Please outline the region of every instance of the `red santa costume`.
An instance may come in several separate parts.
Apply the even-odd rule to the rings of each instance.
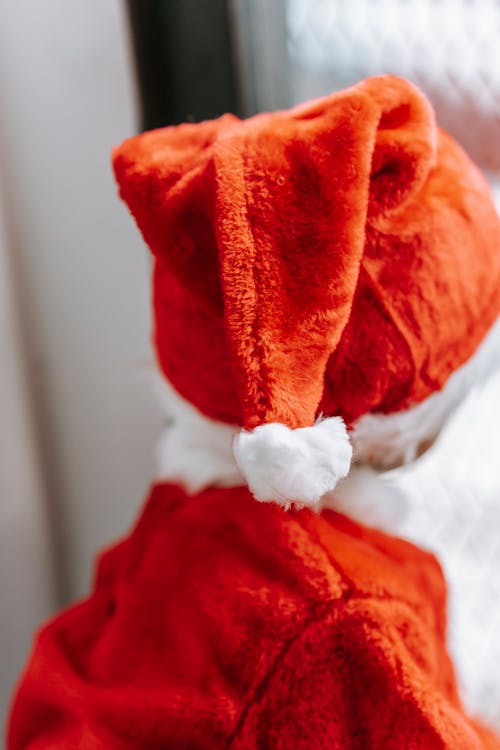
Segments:
[[[318,748],[360,750],[481,750],[500,747],[500,739],[463,710],[446,646],[446,587],[436,558],[416,546],[341,516],[336,501],[352,460],[390,468],[426,449],[470,383],[493,363],[500,306],[500,225],[484,179],[456,143],[437,127],[426,97],[406,81],[384,76],[285,112],[259,115],[243,122],[230,114],[214,121],[165,128],[131,138],[114,151],[114,167],[120,190],[154,256],[154,339],[160,367],[175,394],[176,421],[161,446],[161,475],[132,534],[100,557],[93,594],[41,629],[13,705],[8,750],[80,748],[90,750]]]

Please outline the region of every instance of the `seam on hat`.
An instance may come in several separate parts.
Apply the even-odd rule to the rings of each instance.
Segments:
[[[394,315],[394,311],[387,308],[387,299],[384,299],[384,294],[377,281],[371,273],[362,259],[361,264],[361,269],[365,276],[368,284],[371,290],[375,296],[384,313],[393,324],[399,336],[409,355],[412,365],[413,370],[411,378],[415,379],[418,370],[412,349],[408,341],[406,332],[404,331],[405,325],[404,321],[400,318],[399,314]]]

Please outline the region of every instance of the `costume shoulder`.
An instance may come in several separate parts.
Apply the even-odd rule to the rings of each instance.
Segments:
[[[411,747],[462,747],[449,739],[457,732],[465,748],[483,747],[462,714],[444,642],[444,583],[435,558],[407,543],[363,527],[329,510],[319,516],[308,510],[285,511],[276,505],[255,502],[246,488],[211,489],[190,497],[178,486],[161,484],[153,489],[143,514],[129,538],[102,556],[92,596],[64,613],[40,633],[13,712],[10,748],[30,748],[29,737],[37,736],[37,748],[71,746],[82,733],[100,749],[145,748],[160,740],[167,746],[198,748],[262,748],[273,738],[284,747],[350,747],[355,737],[359,747],[389,747],[397,727],[393,748],[401,748],[403,739],[417,738]]]

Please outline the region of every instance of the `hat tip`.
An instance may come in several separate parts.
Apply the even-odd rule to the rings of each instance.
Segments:
[[[252,493],[257,500],[264,502],[274,502],[288,509],[292,505],[318,507],[323,496],[334,489],[338,481],[348,475],[352,457],[352,448],[346,426],[339,416],[319,420],[312,426],[292,429],[281,423],[271,423],[263,424],[250,431],[243,430],[234,438],[233,451],[236,462]]]

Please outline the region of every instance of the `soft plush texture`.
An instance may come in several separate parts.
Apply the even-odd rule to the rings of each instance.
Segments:
[[[12,712],[8,750],[160,750],[205,750],[324,749],[333,750],[472,750],[500,748],[500,742],[478,724],[465,717],[457,695],[453,672],[445,647],[445,585],[436,559],[410,544],[363,527],[329,510],[318,516],[309,510],[286,512],[275,506],[255,502],[247,489],[210,489],[191,497],[175,485],[155,485],[133,534],[100,557],[93,594],[41,630]]]
[[[343,417],[349,425],[362,415],[375,412],[391,413],[413,406],[443,387],[451,373],[473,354],[500,311],[500,225],[485,180],[457,144],[435,125],[433,113],[425,97],[410,83],[389,76],[367,80],[354,87],[285,112],[258,115],[243,122],[231,114],[214,121],[164,128],[131,138],[114,151],[114,167],[121,192],[154,255],[155,341],[161,368],[178,391],[208,416],[250,429],[262,423],[281,422],[292,428],[312,425],[318,414]]]
[[[350,436],[356,461],[376,466],[380,469],[388,469],[412,462],[433,443],[451,416],[474,388],[483,385],[489,377],[500,369],[500,320],[498,318],[472,357],[463,365],[451,374],[444,387],[413,407],[402,411],[385,414],[379,413],[371,413],[364,415],[354,423]]]
[[[237,427],[212,420],[202,415],[195,407],[180,396],[164,378],[156,373],[154,381],[161,405],[165,424],[156,449],[156,480],[179,484],[193,493],[210,486],[241,486],[244,481],[235,461],[232,449],[233,440],[238,431]]]
[[[234,439],[233,448],[236,462],[252,493],[257,500],[278,502],[287,507],[292,499],[296,503],[314,507],[326,493],[332,491],[340,480],[348,475],[352,457],[352,449],[345,425],[338,416],[316,421],[314,426],[292,429],[280,423],[261,424],[251,431],[242,430]]]
[[[353,459],[356,464],[369,465],[385,470],[413,462],[433,444],[452,415],[475,387],[482,386],[489,377],[500,369],[500,318],[495,323],[472,357],[449,377],[444,387],[410,409],[389,414],[371,413],[363,416],[353,424],[350,435],[353,451]],[[236,486],[242,484],[243,478],[237,467],[231,448],[240,430],[238,426],[212,420],[180,396],[166,380],[157,372],[154,381],[166,423],[158,446],[156,478],[178,482],[192,491],[197,491],[212,484],[219,486]],[[337,501],[345,486],[345,481],[338,486],[333,500]],[[468,431],[478,428],[471,424]],[[350,492],[350,503],[354,500]]]
[[[457,145],[436,127],[428,101],[408,83],[387,76],[285,112],[259,116],[243,122],[230,115],[213,122],[167,128],[133,138],[115,150],[114,163],[120,190],[154,254],[155,341],[161,367],[179,393],[207,416],[221,420],[214,440],[195,412],[181,402],[182,420],[166,439],[164,474],[185,484],[155,484],[139,523],[129,537],[101,557],[93,594],[42,628],[14,701],[7,750],[217,750],[312,750],[500,750],[500,740],[463,712],[446,648],[445,584],[436,559],[410,544],[360,525],[327,508],[321,514],[296,507],[293,486],[324,487],[318,469],[341,476],[351,455],[344,427],[375,413],[394,415],[436,393],[475,352],[500,311],[500,226],[483,179]],[[262,443],[254,466],[242,465],[243,473],[257,475],[267,499],[279,499],[292,510],[254,501],[249,487],[212,487],[190,495],[202,483],[238,483],[241,475],[225,454],[233,422],[244,428],[248,459],[261,436],[286,435],[289,470]],[[342,466],[327,451],[340,437],[345,453]],[[171,444],[176,434],[185,440],[186,453]],[[329,425],[335,425],[332,443],[322,444]]]

